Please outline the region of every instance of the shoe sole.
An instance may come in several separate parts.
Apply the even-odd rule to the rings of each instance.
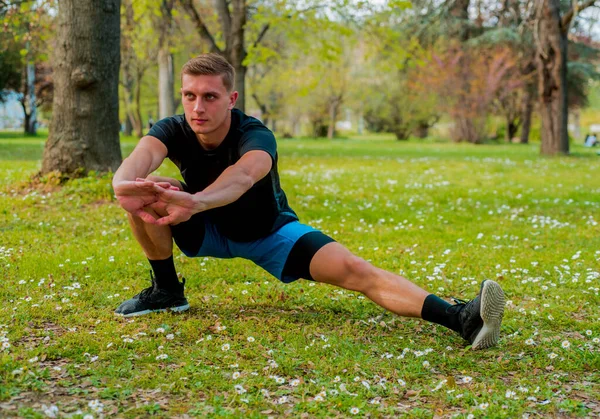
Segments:
[[[189,304],[185,304],[185,305],[163,309],[147,310],[125,314],[115,313],[115,315],[122,317],[133,317],[145,315],[156,312],[164,312],[168,311],[175,312],[182,312],[187,310],[191,307],[190,306]]]
[[[488,348],[496,345],[499,339],[501,326],[505,305],[505,296],[503,291],[499,284],[491,280],[486,280],[482,285],[480,296],[481,300],[480,307],[480,314],[484,323],[482,328],[473,341],[472,348],[476,350]]]

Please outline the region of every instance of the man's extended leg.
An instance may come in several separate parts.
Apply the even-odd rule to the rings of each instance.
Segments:
[[[464,338],[472,343],[474,349],[482,349],[497,344],[501,322],[504,309],[504,295],[499,285],[492,281],[484,281],[480,295],[470,303],[452,305],[419,287],[405,278],[375,267],[361,258],[354,255],[347,249],[338,243],[333,242],[325,245],[315,253],[310,264],[310,274],[314,280],[327,283],[360,292],[379,305],[401,316],[417,317],[440,324],[457,332]]]

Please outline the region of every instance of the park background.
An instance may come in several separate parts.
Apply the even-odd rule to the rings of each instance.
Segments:
[[[600,130],[600,89],[598,85],[597,12],[594,2],[530,1],[283,1],[110,0],[100,1],[0,1],[3,30],[0,36],[0,265],[2,306],[0,310],[0,415],[21,417],[358,416],[465,417],[598,416],[600,327],[598,314],[600,271],[598,148],[583,147],[585,134]],[[474,353],[457,337],[439,327],[386,313],[358,294],[304,281],[285,286],[245,261],[189,260],[176,251],[177,267],[186,278],[191,311],[181,315],[153,315],[125,321],[113,317],[113,308],[148,284],[148,267],[112,194],[111,173],[147,130],[148,122],[179,112],[179,69],[188,58],[209,50],[225,55],[239,72],[236,86],[244,98],[238,105],[270,126],[278,140],[282,185],[301,220],[323,230],[372,263],[405,276],[445,298],[474,296],[482,279],[493,278],[507,291],[507,309],[499,347]],[[159,169],[160,175],[179,176],[170,162]]]

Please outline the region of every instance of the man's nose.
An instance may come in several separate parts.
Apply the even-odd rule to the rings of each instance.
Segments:
[[[197,113],[201,113],[204,112],[204,106],[202,98],[197,98],[194,105],[193,111]]]

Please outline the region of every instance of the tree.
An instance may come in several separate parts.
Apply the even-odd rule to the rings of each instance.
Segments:
[[[537,48],[536,58],[538,69],[538,86],[540,97],[540,111],[542,119],[541,142],[541,153],[547,155],[568,154],[569,150],[568,127],[567,75],[568,62],[567,53],[568,45],[567,36],[575,15],[588,7],[594,5],[595,1],[590,0],[580,3],[576,1],[561,16],[559,0],[538,0],[536,4],[535,23],[535,32]]]
[[[175,113],[176,106],[174,94],[174,68],[173,55],[171,51],[171,41],[173,26],[173,14],[174,0],[161,0],[160,5],[160,12],[156,14],[155,23],[158,30],[158,91],[159,103],[158,118],[160,119],[171,116]]]
[[[45,102],[52,97],[52,84],[51,69],[46,63],[47,58],[45,52],[48,48],[46,40],[52,31],[51,27],[52,17],[49,11],[53,3],[49,0],[36,2],[8,1],[0,3],[0,15],[3,19],[4,25],[4,30],[1,36],[3,69],[7,73],[0,77],[5,80],[0,89],[9,89],[15,91],[24,111],[24,130],[25,134],[35,135],[37,128],[37,115],[39,107],[49,102]],[[38,80],[37,74],[41,69],[44,74],[42,80]],[[20,55],[19,59],[15,54],[16,50]],[[20,73],[18,77],[13,74]]]
[[[118,91],[120,27],[120,0],[110,0],[99,2],[92,0],[59,0],[57,40],[54,55],[55,92],[53,104],[53,115],[48,139],[45,146],[42,165],[42,175],[55,171],[68,176],[87,174],[89,170],[101,171],[116,170],[121,162],[119,139]]]
[[[244,43],[245,25],[248,12],[246,0],[215,0],[214,2],[220,22],[221,31],[225,46],[224,48],[220,48],[217,44],[215,37],[211,32],[194,5],[193,0],[180,0],[183,7],[188,14],[195,26],[200,36],[207,44],[210,52],[218,53],[222,55],[229,61],[236,71],[235,87],[239,94],[236,107],[245,111],[245,77],[248,66],[243,62],[247,54]],[[264,32],[256,42],[260,42],[260,39],[269,28],[266,24]]]
[[[123,88],[123,96],[126,122],[126,126],[129,125],[137,137],[142,137],[144,126],[141,113],[141,98],[143,78],[147,71],[157,58],[158,45],[154,29],[154,23],[151,16],[155,16],[154,11],[149,5],[143,2],[135,2],[131,0],[122,0],[121,56],[121,84]],[[171,92],[173,89],[173,84],[171,80]]]

